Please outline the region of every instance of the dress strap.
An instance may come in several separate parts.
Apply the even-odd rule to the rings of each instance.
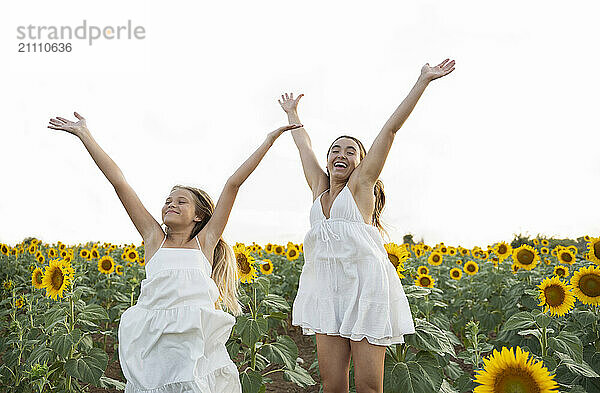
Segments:
[[[196,234],[195,238],[198,245],[198,247],[201,251],[202,249],[199,242],[197,235]]]
[[[160,246],[159,245],[159,250],[161,248],[166,240],[166,235],[165,235],[163,240]]]

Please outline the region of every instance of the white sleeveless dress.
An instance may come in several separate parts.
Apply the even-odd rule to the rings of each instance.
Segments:
[[[389,345],[404,342],[403,335],[415,333],[413,319],[408,302],[396,270],[388,258],[381,235],[376,227],[365,223],[349,188],[345,186],[332,203],[329,220],[324,215],[321,202],[322,193],[314,202],[310,212],[311,228],[304,238],[304,263],[292,312],[292,324],[303,328],[303,333],[308,335],[316,333],[341,336],[356,341],[366,338],[369,343],[376,345]]]
[[[137,304],[129,308],[121,315],[118,333],[120,366],[127,381],[124,393],[241,393],[241,387],[237,368],[230,358],[225,346],[236,318],[225,312],[214,308],[220,292],[211,277],[212,268],[204,254],[196,237],[199,249],[173,248],[160,248],[145,265],[146,277],[141,283],[141,291]]]

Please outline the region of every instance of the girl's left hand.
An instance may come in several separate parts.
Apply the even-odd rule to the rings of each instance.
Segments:
[[[280,127],[274,131],[270,132],[268,135],[268,139],[272,141],[276,140],[283,132],[294,129],[299,128],[304,126],[301,124],[291,124]]]
[[[448,63],[449,59],[445,59],[443,62],[434,67],[431,67],[428,62],[422,67],[421,72],[421,77],[429,81],[437,79],[446,75],[450,73],[454,70],[455,61],[453,60]]]

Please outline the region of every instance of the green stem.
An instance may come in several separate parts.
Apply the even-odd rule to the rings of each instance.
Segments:
[[[284,369],[274,369],[276,370],[272,370],[263,374],[263,377],[275,372],[284,371],[286,370]]]
[[[543,357],[547,356],[547,331],[546,327],[543,327],[542,330],[542,336],[541,334],[542,342],[542,357]]]

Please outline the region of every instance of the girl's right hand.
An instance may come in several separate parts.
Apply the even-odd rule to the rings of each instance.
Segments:
[[[290,124],[280,127],[274,131],[270,132],[267,137],[268,140],[272,143],[284,132],[290,130],[302,127],[304,126],[301,124]]]
[[[80,138],[84,134],[90,132],[87,128],[85,118],[84,118],[76,112],[74,112],[75,117],[80,121],[74,122],[61,117],[58,117],[50,119],[50,125],[48,125],[48,128],[66,131]]]
[[[289,96],[286,92],[285,95],[282,95],[282,100],[278,100],[283,110],[287,113],[294,112],[297,110],[297,106],[299,101],[302,96],[303,98],[303,94],[300,94],[295,100],[292,93],[291,92]]]

